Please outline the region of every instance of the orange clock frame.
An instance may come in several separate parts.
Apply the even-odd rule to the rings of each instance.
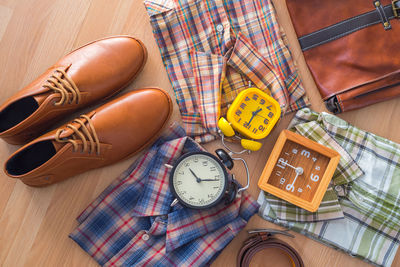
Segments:
[[[259,188],[266,192],[270,193],[275,196],[307,210],[314,213],[319,207],[323,197],[339,162],[340,158],[340,154],[334,150],[324,146],[303,136],[288,130],[283,130],[280,135],[272,151],[263,171],[258,183]],[[330,159],[316,191],[311,201],[307,201],[297,196],[292,195],[291,193],[268,183],[270,177],[274,168],[277,163],[282,150],[287,140],[290,140],[304,147],[314,151]]]

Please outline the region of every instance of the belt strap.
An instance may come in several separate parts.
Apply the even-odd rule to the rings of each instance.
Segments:
[[[299,38],[300,45],[303,51],[310,49],[315,47],[335,40],[367,27],[377,24],[382,23],[385,30],[391,30],[390,19],[399,18],[400,8],[400,0],[392,0],[392,5],[382,6],[379,0],[376,0],[372,2],[376,9],[374,10],[343,21],[306,35]]]
[[[255,233],[255,235],[249,237],[249,239],[245,241],[243,246],[240,251],[237,258],[237,267],[249,267],[251,260],[256,253],[264,249],[273,248],[279,249],[289,256],[288,257],[292,260],[293,267],[304,267],[304,264],[299,254],[290,246],[286,243],[280,240],[272,237],[276,234],[281,234],[289,236],[294,238],[294,236],[288,233],[281,231],[270,229],[265,229],[263,230],[257,230],[249,231],[250,235],[251,234]],[[274,266],[274,264],[267,261],[265,266]]]

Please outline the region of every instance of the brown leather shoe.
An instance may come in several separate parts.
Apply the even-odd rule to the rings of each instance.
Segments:
[[[40,135],[58,120],[68,114],[95,102],[117,93],[132,81],[142,69],[147,59],[147,52],[145,46],[138,40],[128,36],[116,36],[95,41],[75,50],[64,57],[51,67],[47,71],[0,106],[0,137],[10,144],[22,144]]]
[[[22,147],[12,155],[5,164],[5,173],[12,178],[19,178],[26,184],[32,186],[43,186],[55,183],[80,173],[114,163],[141,150],[155,140],[170,117],[172,110],[172,104],[169,95],[161,89],[151,88],[132,91],[88,113],[77,118],[71,122],[36,139]]]

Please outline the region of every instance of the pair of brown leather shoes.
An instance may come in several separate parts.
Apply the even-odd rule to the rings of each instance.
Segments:
[[[172,110],[172,104],[169,95],[161,89],[151,88],[136,90],[121,96],[86,114],[80,116],[68,123],[39,137],[44,131],[66,116],[79,109],[112,96],[120,91],[132,81],[143,68],[147,58],[147,50],[141,41],[128,36],[116,36],[95,41],[69,53],[34,81],[9,99],[0,108],[0,137],[11,144],[22,144],[36,138],[15,152],[5,163],[5,172],[8,176],[21,179],[25,184],[32,186],[42,186],[49,185],[85,171],[111,164],[139,151],[155,140],[170,117]]]

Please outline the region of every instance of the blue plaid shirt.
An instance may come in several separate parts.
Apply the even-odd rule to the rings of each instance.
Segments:
[[[258,211],[259,205],[247,192],[243,192],[229,206],[222,203],[212,208],[203,211],[186,208],[178,204],[171,209],[170,205],[174,198],[169,188],[169,175],[170,171],[164,164],[173,164],[183,153],[204,150],[191,139],[187,137],[183,129],[179,127],[171,127],[167,134],[159,139],[144,155],[135,162],[118,178],[77,218],[79,225],[69,236],[102,266],[201,266],[211,262],[246,224],[250,217]]]

